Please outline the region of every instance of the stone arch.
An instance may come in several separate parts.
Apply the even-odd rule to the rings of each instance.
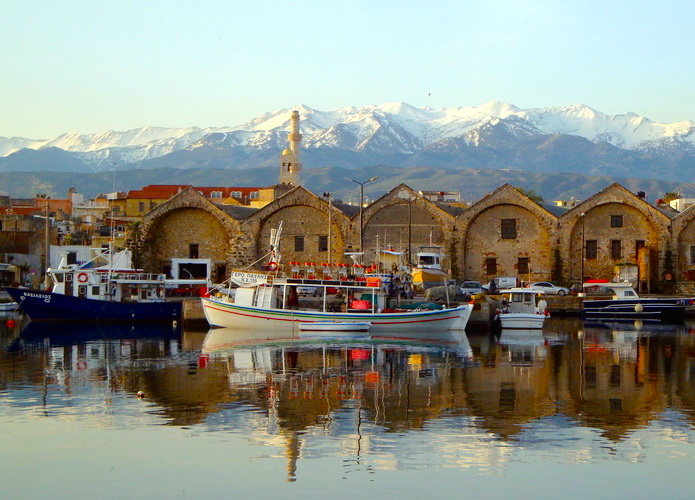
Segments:
[[[380,248],[391,247],[400,251],[411,252],[414,257],[419,247],[431,244],[442,246],[445,257],[442,264],[443,268],[450,268],[455,257],[452,253],[452,231],[455,218],[449,213],[404,184],[401,184],[363,210],[363,237],[366,263],[372,261],[376,256],[377,236]],[[352,218],[355,236],[355,248],[359,248],[359,213]]]
[[[637,247],[643,242],[649,250],[649,280],[658,280],[663,270],[663,257],[670,245],[668,240],[669,218],[665,215],[617,183],[614,183],[570,210],[559,218],[559,232],[558,245],[561,250],[564,264],[563,274],[571,281],[580,282],[585,278],[611,279],[614,275],[614,268],[617,263],[637,263]],[[587,241],[596,242],[596,257],[589,258],[586,254]],[[612,241],[620,241],[621,257],[617,259],[612,258]],[[611,216],[622,216],[622,227],[611,227]]]
[[[546,280],[550,278],[555,264],[554,252],[556,217],[509,184],[505,184],[461,214],[456,220],[456,231],[460,236],[459,247],[461,278],[487,281],[496,276],[517,276],[524,280]],[[510,224],[503,238],[501,226],[502,220],[509,221],[503,224]],[[521,276],[519,266],[526,266],[530,272]]]
[[[210,259],[213,264],[213,274],[218,267],[218,273],[212,275],[217,279],[221,278],[219,271],[224,275],[229,263],[230,240],[235,236],[239,229],[238,222],[195,191],[188,188],[153,210],[146,215],[139,229],[140,249],[143,266],[150,271],[162,272],[173,258],[189,258],[193,249],[192,245],[197,245],[197,258]]]
[[[253,257],[246,265],[258,260],[268,252],[271,229],[277,228],[282,220],[283,226],[280,246],[282,260],[285,265],[290,261],[295,260],[317,262],[329,261],[327,251],[319,251],[319,236],[328,236],[328,202],[302,187],[298,186],[264,207],[244,221],[242,233],[249,241],[249,248]],[[343,261],[350,224],[349,218],[334,206],[332,211],[331,250],[331,261],[336,263]],[[295,250],[295,237],[304,237],[304,251]]]

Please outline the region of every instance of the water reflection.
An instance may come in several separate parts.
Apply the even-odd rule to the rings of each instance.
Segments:
[[[682,434],[691,442],[695,400],[695,335],[689,325],[612,324],[550,319],[543,331],[511,331],[472,333],[447,332],[422,338],[404,333],[398,336],[355,340],[316,340],[216,329],[205,332],[184,332],[171,327],[117,327],[25,325],[2,329],[0,371],[0,416],[13,419],[28,413],[52,417],[71,416],[109,426],[162,424],[237,434],[264,446],[283,448],[289,481],[297,477],[299,459],[349,455],[354,466],[376,469],[419,467],[433,462],[440,466],[497,468],[527,447],[574,461],[595,461],[607,450],[630,450],[624,456],[637,457],[630,435],[653,425]],[[138,390],[145,394],[145,404],[135,404]]]

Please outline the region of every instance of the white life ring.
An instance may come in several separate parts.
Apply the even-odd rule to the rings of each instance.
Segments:
[[[271,261],[266,265],[266,269],[269,271],[276,271],[278,268],[278,264],[275,262]]]
[[[85,283],[88,281],[88,277],[87,273],[82,272],[77,275],[77,281],[81,283]]]

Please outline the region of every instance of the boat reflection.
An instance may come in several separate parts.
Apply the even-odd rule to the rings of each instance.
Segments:
[[[304,449],[316,454],[348,453],[358,457],[371,457],[373,464],[396,460],[408,453],[403,435],[425,430],[429,446],[452,464],[483,460],[491,449],[503,448],[512,454],[517,442],[546,451],[547,438],[538,435],[539,429],[561,430],[567,437],[579,427],[591,429],[601,439],[563,441],[563,446],[576,446],[589,459],[626,440],[636,431],[657,425],[673,425],[675,412],[687,427],[695,424],[695,336],[691,325],[587,323],[549,319],[545,331],[502,331],[498,338],[495,333],[436,332],[425,338],[405,332],[396,336],[361,339],[308,339],[268,332],[215,329],[205,332],[184,332],[154,327],[29,325],[18,335],[3,335],[0,341],[16,347],[0,351],[0,390],[16,399],[27,398],[26,407],[36,403],[27,387],[42,388],[51,404],[41,411],[91,413],[87,406],[102,398],[128,412],[138,391],[145,392],[149,418],[173,426],[199,426],[210,431],[231,432],[268,447],[281,447],[287,460],[289,481],[296,477]]]

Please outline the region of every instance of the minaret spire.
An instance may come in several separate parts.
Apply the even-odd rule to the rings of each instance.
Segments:
[[[299,112],[295,110],[291,116],[291,128],[288,134],[289,147],[282,152],[281,161],[280,184],[300,185],[300,174],[302,167],[300,160],[300,153],[299,149],[302,138],[299,127]]]

